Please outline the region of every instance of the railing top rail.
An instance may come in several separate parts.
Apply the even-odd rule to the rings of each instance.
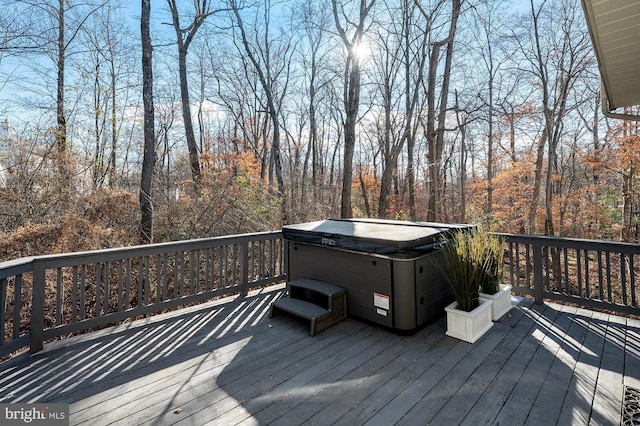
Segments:
[[[246,241],[257,241],[267,236],[278,237],[282,231],[267,231],[255,233],[239,234],[171,242],[96,250],[29,257],[0,262],[0,280],[17,274],[30,272],[34,261],[46,263],[49,268],[63,265],[70,266],[91,262],[112,261],[158,254],[175,252],[183,250],[194,250],[202,248],[214,247]],[[565,248],[583,249],[605,251],[615,251],[627,254],[640,254],[640,244],[597,240],[517,234],[495,233],[504,237],[507,241]]]
[[[80,252],[63,253],[22,258],[0,263],[0,279],[19,273],[31,271],[34,261],[45,263],[47,267],[66,266],[73,266],[91,262],[110,261],[168,253],[184,250],[194,250],[203,248],[214,247],[243,242],[258,241],[270,236],[276,238],[281,235],[281,231],[268,231],[262,232],[231,235],[153,244],[132,246],[128,247],[111,248]]]
[[[542,236],[519,234],[494,233],[504,237],[508,242],[531,243],[562,248],[588,249],[593,250],[619,252],[627,254],[635,254],[640,253],[640,244],[636,243],[607,241],[560,237]]]
[[[0,262],[0,279],[7,278],[16,275],[32,271],[32,264],[34,257],[25,257],[23,258],[15,259],[3,262]]]

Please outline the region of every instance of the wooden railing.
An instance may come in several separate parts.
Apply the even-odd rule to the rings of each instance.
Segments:
[[[28,345],[32,353],[41,350],[45,341],[60,336],[83,331],[221,296],[237,293],[246,294],[249,289],[284,280],[286,271],[281,232],[267,232],[86,252],[34,257],[0,263],[0,356],[4,356]]]
[[[542,303],[544,299],[575,303],[582,306],[609,310],[620,313],[640,315],[640,244],[522,235],[501,234],[505,237],[508,250],[506,260],[505,280],[513,285],[513,292],[534,296],[536,303]]]
[[[0,263],[0,358],[27,345],[33,353],[41,350],[45,341],[64,335],[75,333],[229,294],[246,294],[249,289],[286,280],[286,260],[281,232],[267,232],[86,252],[26,258]],[[505,238],[507,251],[504,277],[515,293],[533,296],[538,303],[550,299],[618,312],[640,315],[640,245],[636,244],[521,235],[501,234]]]

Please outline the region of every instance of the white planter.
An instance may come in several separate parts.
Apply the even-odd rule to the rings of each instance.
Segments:
[[[492,320],[497,321],[505,315],[512,307],[511,302],[511,292],[512,286],[505,284],[500,284],[500,291],[492,295],[480,293],[480,297],[492,301]]]
[[[445,308],[447,315],[447,328],[446,335],[471,343],[474,343],[488,331],[493,325],[491,318],[491,311],[492,301],[481,299],[480,304],[477,308],[470,312],[463,311],[456,308],[458,302],[454,302]]]

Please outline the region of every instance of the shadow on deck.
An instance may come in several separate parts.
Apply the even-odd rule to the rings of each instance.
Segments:
[[[556,304],[534,305],[524,298],[474,346],[445,336],[444,316],[412,336],[399,336],[351,318],[314,337],[309,337],[307,325],[286,315],[268,319],[269,304],[281,295],[283,286],[275,286],[242,298],[231,298],[48,344],[43,352],[30,356],[25,353],[0,365],[0,402],[45,402],[70,403],[70,424],[271,424],[493,424],[619,424],[624,385],[640,388],[640,321]]]

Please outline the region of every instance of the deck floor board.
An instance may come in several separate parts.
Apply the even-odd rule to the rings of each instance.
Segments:
[[[0,364],[0,403],[25,402],[58,402],[70,404],[70,425],[112,424],[133,425],[141,424],[284,425],[298,424],[375,425],[404,424],[619,424],[624,385],[640,386],[640,321],[552,303],[536,306],[528,299],[514,299],[514,309],[474,345],[445,336],[446,320],[439,318],[411,336],[399,336],[387,330],[350,318],[310,338],[307,323],[285,315],[268,318],[269,304],[283,293],[282,285],[251,293],[247,298],[229,298],[47,344],[44,351],[34,355],[22,354]]]
[[[555,355],[539,392],[528,416],[528,424],[549,424],[549,422],[556,422],[560,414],[574,375],[578,352],[571,348],[581,346],[586,334],[586,329],[570,320],[579,310],[565,305],[555,325],[567,331],[563,334],[558,334],[557,340],[552,343]]]

